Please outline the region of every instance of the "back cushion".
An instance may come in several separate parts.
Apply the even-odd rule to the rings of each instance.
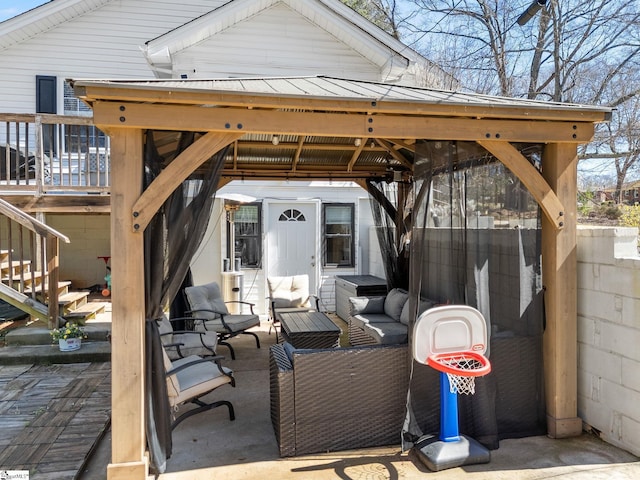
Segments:
[[[435,301],[427,299],[420,299],[420,303],[418,307],[418,311],[417,314],[418,316],[426,310],[435,306]],[[409,306],[410,302],[408,300],[404,306],[401,313],[400,322],[406,325],[410,324],[410,315],[409,310],[410,310]]]
[[[271,301],[273,301],[276,308],[305,307],[309,307],[309,279],[307,275],[294,275],[296,276],[274,277],[269,277],[267,280]]]
[[[225,304],[221,294],[220,288],[216,282],[203,285],[187,287],[185,291],[191,310],[199,310],[201,309],[214,311],[216,313],[195,312],[192,316],[199,318],[213,319],[218,317],[218,314],[230,314]]]
[[[384,304],[384,313],[390,317],[395,321],[399,322],[404,305],[408,299],[408,292],[402,289],[394,288],[387,295]]]

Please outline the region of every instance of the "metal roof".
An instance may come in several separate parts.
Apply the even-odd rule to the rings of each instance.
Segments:
[[[227,154],[224,175],[226,179],[250,178],[353,179],[388,177],[399,171],[410,176],[413,168],[416,142],[422,139],[468,141],[496,140],[522,144],[563,142],[586,143],[593,137],[593,124],[609,120],[611,108],[520,99],[321,76],[306,77],[289,77],[159,80],[71,80],[77,96],[90,104],[97,104],[94,113],[97,125],[127,126],[162,131],[165,140],[172,138],[177,146],[175,130],[229,133],[238,135]],[[167,146],[167,159],[173,156]]]
[[[226,93],[296,98],[315,98],[327,100],[345,100],[391,102],[456,106],[502,107],[519,108],[531,110],[554,110],[611,112],[610,108],[597,106],[524,99],[487,95],[469,92],[443,90],[396,84],[346,79],[324,76],[303,76],[299,77],[270,77],[166,80],[75,80],[76,85],[101,85],[116,88],[141,89],[151,89],[160,91],[206,93]]]

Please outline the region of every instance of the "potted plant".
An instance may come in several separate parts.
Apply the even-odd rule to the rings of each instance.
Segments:
[[[62,327],[54,329],[50,332],[53,342],[58,341],[60,351],[73,351],[79,349],[81,345],[82,338],[87,338],[83,328],[72,322],[68,322]]]

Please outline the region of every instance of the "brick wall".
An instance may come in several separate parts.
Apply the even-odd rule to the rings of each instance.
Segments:
[[[640,260],[637,247],[637,229],[617,227],[579,227],[578,234],[578,413],[585,423],[600,431],[603,439],[636,455],[640,455]]]

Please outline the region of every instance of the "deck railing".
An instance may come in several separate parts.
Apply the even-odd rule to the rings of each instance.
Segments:
[[[38,196],[49,194],[79,193],[109,194],[110,188],[109,137],[94,126],[92,117],[51,115],[47,114],[18,114],[0,113],[0,190],[7,192],[31,193]]]

